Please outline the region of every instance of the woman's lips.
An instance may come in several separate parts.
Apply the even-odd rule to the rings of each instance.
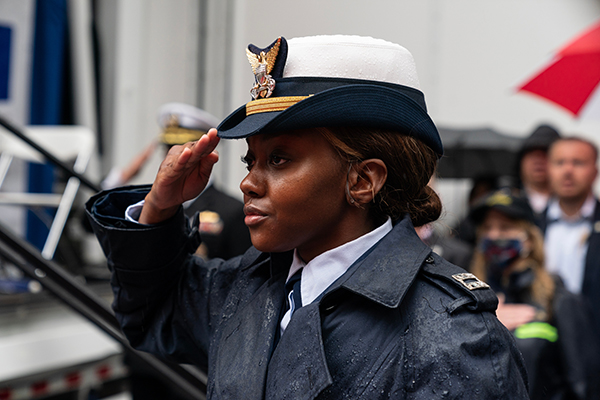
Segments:
[[[255,207],[247,204],[244,208],[245,220],[245,224],[250,227],[250,226],[255,225],[259,223],[264,220],[267,216],[267,214],[263,212],[259,209]]]

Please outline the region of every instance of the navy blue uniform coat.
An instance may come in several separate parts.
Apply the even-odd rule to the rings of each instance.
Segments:
[[[284,287],[293,253],[265,254],[252,248],[243,256],[226,261],[218,259],[206,262],[192,255],[199,243],[198,228],[185,223],[182,211],[170,220],[153,226],[137,225],[122,218],[126,206],[143,198],[147,192],[146,188],[118,189],[96,195],[87,204],[87,211],[113,271],[112,281],[115,297],[113,307],[125,333],[134,347],[180,362],[191,363],[208,369],[208,399],[369,399],[528,399],[524,367],[511,335],[494,316],[497,298],[490,289],[470,290],[451,276],[465,271],[440,258],[421,242],[408,218],[399,221],[388,235],[362,257],[316,301],[297,310],[276,346]]]

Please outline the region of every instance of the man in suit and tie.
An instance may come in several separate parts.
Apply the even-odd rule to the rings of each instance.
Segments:
[[[560,276],[570,291],[581,294],[589,305],[596,328],[600,331],[600,203],[593,193],[593,186],[598,173],[597,164],[598,151],[596,146],[589,141],[578,137],[566,137],[558,140],[552,144],[549,150],[549,178],[554,197],[549,203],[542,226],[545,231],[545,242],[546,264],[549,271]]]

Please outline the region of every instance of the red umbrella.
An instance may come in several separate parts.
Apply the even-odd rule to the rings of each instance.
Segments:
[[[545,98],[570,111],[575,117],[584,118],[600,119],[600,20],[554,54],[550,62],[517,90],[526,91]]]

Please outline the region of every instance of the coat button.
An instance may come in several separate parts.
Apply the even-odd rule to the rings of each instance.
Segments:
[[[433,264],[434,263],[434,259],[430,254],[425,260],[425,262],[429,264]]]

